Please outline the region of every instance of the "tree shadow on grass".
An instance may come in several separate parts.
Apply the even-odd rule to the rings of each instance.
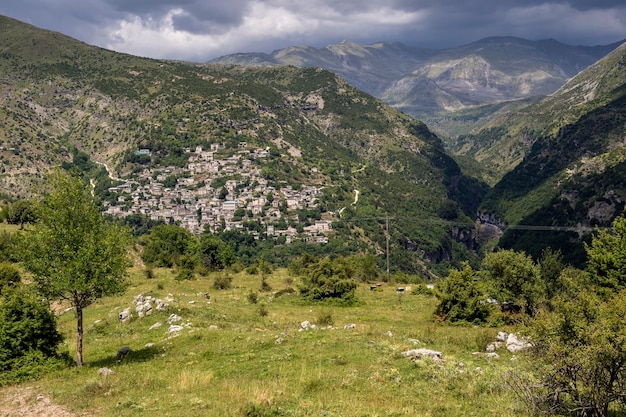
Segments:
[[[149,346],[151,347],[146,347],[136,350],[131,348],[127,353],[118,357],[118,352],[114,352],[109,356],[93,361],[89,361],[85,364],[87,367],[96,368],[110,367],[122,364],[145,362],[154,358],[161,350],[156,346]]]

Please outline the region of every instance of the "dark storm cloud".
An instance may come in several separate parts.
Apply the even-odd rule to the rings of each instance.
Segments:
[[[292,45],[305,44],[319,47],[345,39],[368,44],[379,40],[398,41],[411,45],[436,48],[456,46],[489,36],[516,36],[532,39],[553,38],[566,43],[585,44],[611,43],[626,37],[626,5],[623,0],[550,0],[340,0],[42,0],[1,0],[0,13],[41,27],[58,31],[92,44],[144,56],[201,60],[232,52],[268,51]]]

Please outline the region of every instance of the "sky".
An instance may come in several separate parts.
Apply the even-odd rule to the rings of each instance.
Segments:
[[[459,46],[490,36],[516,36],[531,40],[552,39],[574,45],[596,45],[612,43],[626,38],[626,1],[622,0],[365,0],[0,0],[0,14],[46,29],[57,31],[92,45],[145,57],[203,62],[227,54],[239,52],[266,52],[297,45],[321,47],[346,40],[366,44],[382,41],[399,42],[412,46],[438,49]]]

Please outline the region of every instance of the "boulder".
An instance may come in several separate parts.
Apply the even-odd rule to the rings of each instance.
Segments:
[[[130,308],[126,308],[120,313],[119,314],[119,320],[123,323],[129,322],[132,317],[132,315],[131,313]]]
[[[500,333],[499,331],[496,337],[496,341],[502,342],[506,342],[508,338],[508,333],[501,331]]]
[[[174,333],[182,331],[184,328],[183,326],[179,325],[171,325],[168,330],[169,333]]]
[[[522,337],[518,337],[516,334],[512,333],[508,335],[506,342],[507,351],[508,350],[513,353],[517,353],[518,352],[532,347],[532,344],[526,339]]]
[[[162,326],[162,323],[160,322],[156,322],[158,323],[154,323],[151,327],[150,325],[149,330],[153,330],[157,328]]]

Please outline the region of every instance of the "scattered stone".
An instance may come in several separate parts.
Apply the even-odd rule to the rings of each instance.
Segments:
[[[167,309],[169,306],[169,304],[159,299],[158,298],[155,302],[157,311],[162,311],[167,310]]]
[[[489,352],[485,354],[486,357],[490,359],[498,359],[499,357],[499,355],[497,353],[493,352]]]
[[[275,340],[275,344],[281,344],[284,340],[284,339],[280,337]]]
[[[419,340],[415,339],[410,339],[407,341],[413,345],[418,345],[422,343]]]
[[[301,329],[306,330],[308,330],[311,326],[310,322],[308,321],[303,321],[301,324]]]
[[[402,351],[402,355],[409,357],[411,360],[415,360],[420,359],[425,356],[430,358],[436,362],[443,362],[442,352],[440,352],[424,348],[420,348],[418,349],[413,349],[403,352]]]
[[[356,328],[356,324],[352,323],[350,324],[344,325],[344,329],[347,330],[355,330]]]
[[[486,351],[489,352],[493,352],[501,348],[502,346],[502,342],[491,342],[493,343],[489,343],[486,347]]]
[[[124,346],[117,351],[116,358],[117,360],[121,360],[122,359],[129,354],[131,350],[128,346]]]
[[[162,326],[162,323],[160,322],[156,322],[158,323],[155,323],[151,326],[150,326],[149,330],[153,330]]]
[[[390,331],[388,331],[387,334],[388,337],[393,337],[393,333]]]
[[[122,323],[126,323],[127,322],[132,318],[132,314],[131,313],[130,308],[126,308],[120,313],[119,314],[119,318]]]
[[[502,342],[506,342],[508,338],[508,333],[501,331],[500,333],[499,331],[496,337],[496,341]]]
[[[189,304],[195,304],[195,300],[192,300],[187,303]]]
[[[183,326],[179,325],[171,325],[168,330],[169,333],[174,333],[182,331],[184,328]]]
[[[115,372],[114,371],[108,368],[104,367],[98,370],[98,373],[101,375],[111,375]]]
[[[147,348],[152,348],[154,345],[154,343],[148,343],[144,346]]]
[[[182,317],[179,316],[175,314],[171,314],[168,319],[167,322],[167,324],[172,324],[178,322],[182,320]]]
[[[208,329],[211,330],[217,330],[220,328],[216,325],[213,324],[209,326]]]

